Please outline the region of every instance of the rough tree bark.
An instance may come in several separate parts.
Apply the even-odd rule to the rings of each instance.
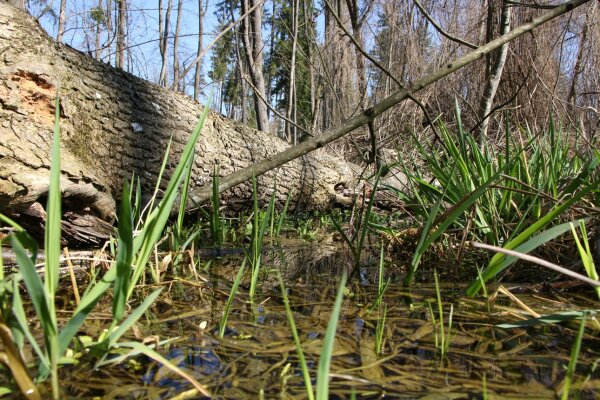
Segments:
[[[111,221],[115,210],[115,195],[119,193],[124,182],[135,173],[141,181],[145,195],[152,193],[169,137],[173,135],[173,145],[166,173],[167,178],[176,165],[181,151],[201,112],[201,107],[191,98],[162,88],[98,61],[65,45],[54,42],[29,15],[4,3],[0,3],[0,182],[0,212],[12,215],[39,215],[47,193],[50,161],[49,157],[54,115],[54,100],[58,92],[61,104],[62,185],[64,211]],[[227,175],[286,149],[288,145],[278,138],[243,126],[214,113],[210,113],[197,146],[192,182],[192,191],[209,185],[215,164],[220,164],[220,175]],[[277,177],[277,201],[283,204],[291,191],[294,206],[309,209],[325,209],[345,199],[337,191],[354,176],[350,165],[325,152],[300,158],[259,178],[260,195],[266,202]],[[230,209],[239,209],[251,203],[251,185],[247,183],[223,194],[223,203]]]

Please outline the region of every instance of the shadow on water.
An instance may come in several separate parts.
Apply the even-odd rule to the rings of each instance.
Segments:
[[[409,290],[391,282],[382,299],[387,311],[381,337],[381,353],[376,352],[377,326],[384,319],[374,302],[378,295],[376,266],[366,260],[361,279],[348,285],[338,326],[331,371],[330,398],[348,398],[355,394],[360,398],[476,399],[481,398],[556,398],[564,379],[577,329],[564,325],[551,325],[504,329],[496,325],[530,318],[525,305],[540,314],[552,314],[562,310],[600,308],[589,292],[537,292],[530,287],[511,289],[522,305],[500,293],[494,298],[468,298],[463,295],[466,284],[447,274],[441,288],[443,315],[447,335],[450,310],[452,305],[452,320],[447,353],[440,352],[440,319],[435,286],[419,285]],[[205,385],[215,397],[229,399],[252,398],[306,398],[305,391],[280,289],[272,270],[278,267],[285,278],[288,295],[311,375],[315,380],[321,345],[331,311],[340,273],[350,265],[347,252],[337,245],[317,246],[288,244],[284,247],[271,248],[265,253],[261,292],[253,307],[248,300],[246,277],[233,303],[224,338],[218,338],[218,327],[233,280],[243,256],[239,250],[229,250],[212,259],[203,280],[173,277],[162,284],[167,288],[142,322],[130,333],[131,339],[149,342],[171,339],[170,343],[159,347],[160,353]],[[150,399],[171,398],[192,388],[190,384],[164,366],[141,355],[116,365],[108,365],[98,368],[64,367],[66,390],[76,398],[125,398]],[[596,398],[600,390],[600,341],[597,321],[593,319],[584,339],[571,392],[582,398]],[[85,328],[86,334],[94,335],[110,312],[100,310]],[[391,265],[385,270],[388,275],[400,274],[399,267]],[[205,264],[211,251],[203,253]]]

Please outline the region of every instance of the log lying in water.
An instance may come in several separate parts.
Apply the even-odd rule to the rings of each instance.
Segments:
[[[170,137],[173,143],[165,176],[167,180],[174,169],[184,145],[201,113],[202,107],[189,97],[165,89],[98,61],[65,45],[54,42],[29,15],[0,1],[0,168],[0,212],[17,217],[44,216],[38,205],[44,203],[47,195],[50,161],[49,157],[54,121],[54,98],[60,97],[63,208],[72,218],[63,220],[63,227],[72,228],[67,241],[85,243],[89,240],[93,243],[107,236],[115,212],[115,200],[124,182],[134,174],[140,179],[144,196],[152,193]],[[297,159],[259,177],[258,184],[266,190],[258,190],[264,202],[277,180],[277,201],[282,204],[292,191],[292,206],[304,209],[325,209],[347,201],[341,193],[356,176],[352,165],[322,150]],[[192,192],[209,184],[215,165],[219,165],[221,176],[228,175],[259,160],[267,158],[287,148],[288,144],[278,138],[249,128],[211,112],[207,119],[197,147],[192,180]],[[251,183],[245,183],[222,194],[223,203],[232,211],[246,206],[251,198]],[[97,223],[93,221],[106,221],[109,225]]]

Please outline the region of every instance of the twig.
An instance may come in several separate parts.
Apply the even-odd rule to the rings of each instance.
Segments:
[[[466,46],[472,49],[477,49],[475,48],[479,47],[469,42],[459,38],[451,35],[447,32],[438,24],[435,21],[432,17],[420,3],[418,0],[413,0],[415,4],[424,16],[434,27],[439,33],[450,40]]]
[[[600,281],[592,279],[550,262],[537,257],[511,250],[477,242],[471,243],[473,247],[480,248],[497,252],[527,261],[532,262],[571,277],[582,281],[596,287],[600,287]]]

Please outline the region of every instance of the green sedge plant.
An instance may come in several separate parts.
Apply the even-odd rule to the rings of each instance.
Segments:
[[[253,176],[252,182],[253,188],[253,205],[252,226],[250,242],[249,248],[246,252],[250,260],[251,272],[249,295],[252,302],[258,285],[259,272],[262,266],[262,254],[265,234],[269,226],[269,222],[274,214],[275,202],[275,190],[271,195],[267,209],[264,211],[259,208],[258,194],[257,187],[256,177]]]
[[[575,240],[580,257],[588,277],[595,280],[599,281],[599,275],[597,271],[590,245],[587,231],[584,220],[579,220],[579,226],[582,238],[580,239],[572,223],[570,225],[571,231]],[[596,286],[595,289],[596,294],[600,300],[600,287]]]
[[[434,277],[436,293],[436,297],[438,308],[438,316],[437,321],[430,301],[429,306],[430,314],[432,319],[432,323],[434,328],[434,339],[435,347],[439,352],[441,361],[445,359],[447,355],[451,341],[453,317],[453,305],[450,305],[447,330],[444,321],[443,301],[442,303],[441,293],[437,271],[434,270]]]
[[[569,399],[570,392],[570,388],[574,378],[575,371],[581,348],[581,345],[585,329],[588,312],[583,312],[577,335],[574,342],[572,347],[568,366],[566,375],[564,380],[562,389],[561,400],[565,400]]]
[[[280,270],[278,268],[276,272],[279,282],[282,296],[286,312],[286,314],[292,335],[301,370],[304,383],[305,384],[306,394],[309,400],[314,400],[315,398],[312,382],[305,356],[302,348],[302,344],[300,339],[291,308],[287,292]]]
[[[336,297],[324,338],[318,365],[316,389],[316,400],[325,400],[329,398],[329,377],[337,328],[337,324],[339,320],[342,304],[347,278],[347,273],[344,271],[340,279]]]
[[[246,268],[246,264],[248,260],[248,257],[245,257],[237,273],[233,283],[220,321],[218,333],[219,337],[223,338],[226,330],[227,320],[228,320],[232,305],[236,295],[237,295],[238,291],[239,284],[241,283]]]
[[[442,124],[439,128],[442,145],[436,149],[426,147],[417,141],[416,146],[428,169],[428,176],[422,174],[420,168],[399,162],[408,177],[409,194],[390,187],[409,204],[416,204],[411,211],[425,221],[420,240],[404,284],[410,285],[421,258],[433,242],[450,229],[462,231],[472,240],[477,240],[513,249],[544,229],[555,224],[562,214],[592,192],[597,185],[592,178],[598,164],[598,152],[587,158],[573,151],[565,133],[555,126],[552,119],[544,135],[536,136],[526,127],[515,134],[510,130],[508,115],[506,121],[504,149],[496,150],[490,145],[480,146],[471,134],[463,129],[459,109],[456,105],[457,133],[452,135]],[[468,290],[471,294],[499,272],[499,266],[506,258],[502,255],[496,255],[482,273],[482,278]]]

